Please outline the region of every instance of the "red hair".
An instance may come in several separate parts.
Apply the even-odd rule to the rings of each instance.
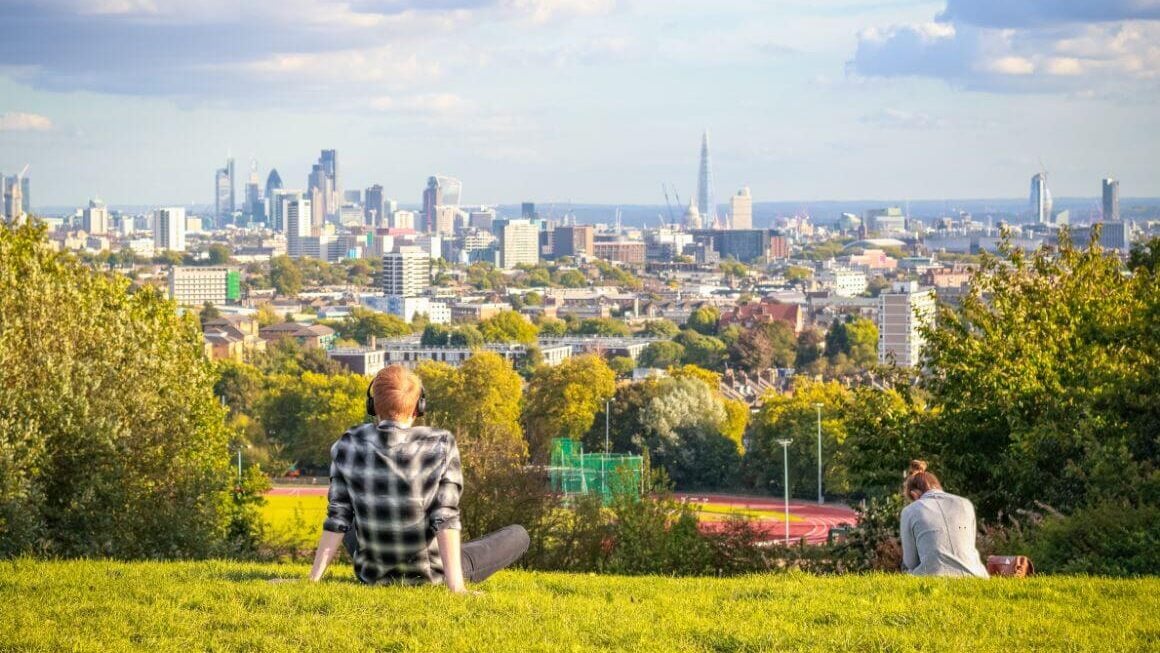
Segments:
[[[912,492],[917,492],[920,496],[926,492],[932,490],[941,490],[942,488],[940,481],[933,473],[927,471],[927,465],[925,461],[919,460],[912,460],[904,484],[904,494],[909,497]]]

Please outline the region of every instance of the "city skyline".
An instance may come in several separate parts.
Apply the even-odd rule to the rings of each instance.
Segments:
[[[110,3],[85,0],[15,1],[5,5],[9,35],[0,48],[0,169],[10,174],[29,164],[36,206],[82,206],[98,195],[111,204],[208,205],[214,200],[207,178],[228,156],[278,171],[299,188],[322,148],[341,151],[345,190],[382,184],[384,196],[412,206],[420,203],[425,179],[440,172],[469,182],[471,205],[539,201],[662,205],[661,183],[673,185],[686,202],[696,195],[698,134],[712,132],[714,194],[722,199],[750,186],[755,201],[1026,197],[1027,177],[1046,166],[1054,196],[1095,198],[1102,178],[1122,181],[1125,197],[1160,197],[1160,179],[1150,158],[1160,144],[1160,119],[1154,113],[1160,57],[1148,44],[1160,37],[1160,3],[1118,0],[1090,7],[1068,2],[786,2],[773,7],[734,1],[715,4],[711,13],[693,3],[589,1],[424,3],[249,3],[241,10],[224,3]]]

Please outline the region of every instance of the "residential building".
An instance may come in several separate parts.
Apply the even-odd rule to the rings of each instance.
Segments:
[[[922,289],[917,282],[900,282],[894,284],[891,291],[881,293],[879,297],[878,327],[879,333],[878,359],[880,364],[886,364],[892,360],[900,367],[913,367],[919,365],[925,340],[921,330],[934,324],[936,307],[934,289]]]
[[[771,235],[769,241],[769,251],[768,258],[771,260],[784,259],[788,259],[790,255],[790,246],[789,241],[785,236]]]
[[[837,295],[843,297],[853,297],[866,293],[868,285],[866,274],[861,271],[835,267],[820,271],[816,278],[818,283],[824,288],[832,291]]]
[[[722,329],[735,324],[746,328],[750,328],[763,323],[782,322],[791,328],[796,336],[805,328],[805,311],[800,304],[783,303],[767,296],[759,302],[751,302],[722,312],[719,325]]]
[[[373,376],[385,367],[386,351],[372,347],[365,348],[338,348],[330,350],[327,355],[352,373]]]
[[[554,257],[573,256],[595,256],[595,229],[592,225],[556,226],[553,237],[553,253]]]
[[[336,337],[334,330],[324,325],[315,324],[311,325],[294,322],[283,322],[262,328],[259,333],[261,338],[269,342],[289,338],[295,339],[301,347],[308,349],[322,348],[328,350],[332,348]]]
[[[521,264],[536,265],[539,261],[539,230],[536,224],[526,219],[513,219],[505,221],[497,221],[498,250],[500,257],[499,266],[505,269],[512,269]]]
[[[180,207],[160,208],[154,211],[154,240],[155,248],[159,250],[185,251],[186,245],[185,239],[186,219],[185,209]]]
[[[422,295],[430,286],[431,256],[419,247],[411,246],[401,246],[383,255],[382,284],[384,293],[389,296],[412,297]]]
[[[241,273],[235,269],[220,267],[171,266],[169,270],[168,279],[169,298],[175,300],[179,306],[200,307],[207,303],[216,305],[235,304],[239,302],[241,297]]]
[[[384,365],[400,365],[410,368],[417,367],[422,361],[432,361],[445,363],[457,368],[479,351],[468,347],[431,347],[412,342],[390,342],[382,345],[385,356]],[[496,353],[502,356],[514,366],[521,365],[528,355],[528,347],[520,344],[505,344],[489,343],[481,349]],[[540,351],[544,364],[555,365],[572,356],[572,347],[568,345],[541,346]]]
[[[284,220],[287,242],[287,254],[295,259],[305,256],[306,245],[304,239],[309,238],[313,232],[312,225],[312,200],[288,194],[280,202],[282,213],[280,217]]]
[[[593,244],[593,253],[596,258],[623,263],[629,265],[644,265],[646,258],[646,245],[644,241],[613,241],[611,242],[597,242]]]
[[[471,303],[467,302],[462,302],[451,305],[451,318],[453,322],[477,322],[485,320],[502,312],[512,310],[512,306],[508,303],[492,302]]]
[[[752,199],[749,187],[744,187],[730,198],[730,210],[731,218],[730,225],[732,229],[745,230],[752,229]]]

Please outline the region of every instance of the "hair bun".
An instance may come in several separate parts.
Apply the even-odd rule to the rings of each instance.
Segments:
[[[922,460],[911,460],[909,467],[909,473],[912,474],[926,472],[927,468],[927,463]]]

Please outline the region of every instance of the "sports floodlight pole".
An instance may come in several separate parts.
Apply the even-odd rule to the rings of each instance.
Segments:
[[[783,447],[784,492],[784,508],[786,545],[788,546],[790,542],[790,524],[789,501],[788,470],[788,446],[792,440],[790,439],[780,439],[776,441]]]
[[[823,405],[821,402],[813,404],[817,411],[817,454],[818,476],[818,505],[824,504],[823,489],[822,478],[823,480],[822,455],[821,412]]]

